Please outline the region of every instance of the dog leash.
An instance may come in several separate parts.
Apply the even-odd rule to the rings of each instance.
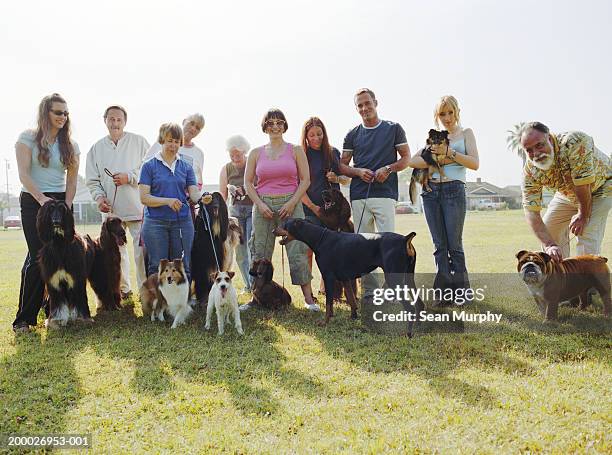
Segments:
[[[357,230],[354,232],[358,233],[362,222],[366,207],[368,198],[369,198],[369,194],[373,180],[370,182],[369,182],[367,190],[366,195],[364,202],[364,206],[362,212],[359,222]]]
[[[202,208],[200,209],[204,211],[204,215],[211,242],[212,247],[218,272],[222,271],[221,270],[214,242],[210,225],[209,215],[207,211],[205,206],[200,207]]]
[[[113,198],[111,206],[111,213],[113,212],[114,208],[114,206],[117,194],[118,187],[116,183],[115,184],[115,189]],[[114,179],[115,175],[113,173],[112,174],[108,168],[104,168],[104,172],[110,177]]]
[[[285,268],[284,259],[285,245],[281,245],[281,259],[282,281],[282,286],[286,291],[285,284]],[[268,250],[267,249],[267,245],[269,236],[271,230],[267,230],[265,243],[264,247],[264,251]],[[273,218],[275,226],[276,227],[277,226],[278,214],[275,212],[273,212],[274,218]]]

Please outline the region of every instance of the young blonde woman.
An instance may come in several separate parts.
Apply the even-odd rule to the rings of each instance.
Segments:
[[[253,212],[253,232],[251,240],[252,261],[262,258],[271,259],[276,241],[271,230],[288,217],[305,218],[301,201],[310,184],[309,168],[305,153],[301,146],[286,142],[282,135],[289,129],[284,113],[277,109],[270,109],[264,116],[261,123],[262,131],[268,135],[270,141],[265,145],[254,149],[249,153],[245,174],[245,188],[254,205]],[[312,296],[311,283],[312,277],[308,267],[305,243],[294,241],[286,245],[292,283],[301,286],[305,301],[306,308],[312,311],[320,311]],[[248,308],[248,304],[241,306],[243,310]],[[257,189],[254,183],[257,177]]]
[[[439,156],[443,165],[444,176],[434,173],[429,183],[431,191],[422,191],[423,208],[434,246],[434,257],[437,269],[434,288],[442,290],[442,295],[448,295],[447,289],[455,290],[469,288],[469,282],[462,240],[462,236],[466,211],[466,196],[465,191],[466,169],[477,170],[479,166],[479,158],[474,132],[469,128],[462,128],[460,121],[460,108],[454,96],[443,96],[437,104],[434,111],[434,122],[436,127],[449,132],[449,146],[434,147],[433,152]],[[417,168],[426,168],[427,165],[418,152],[410,161],[409,166]],[[440,304],[451,304],[451,299],[443,298]]]

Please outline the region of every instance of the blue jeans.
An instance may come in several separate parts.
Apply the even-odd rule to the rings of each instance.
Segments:
[[[229,209],[230,216],[237,218],[243,233],[244,243],[240,244],[236,247],[236,260],[246,288],[250,289],[253,283],[254,277],[249,275],[250,264],[251,262],[250,251],[248,245],[252,230],[252,205],[232,205]]]
[[[424,213],[431,235],[435,250],[434,257],[437,269],[437,273],[434,282],[434,289],[450,289],[469,288],[469,283],[462,241],[462,235],[466,211],[465,183],[457,180],[448,182],[440,183],[430,182],[431,192],[423,191],[422,195]]]
[[[145,216],[141,232],[145,245],[148,257],[147,272],[147,276],[158,272],[159,262],[163,259],[179,259],[184,251],[183,261],[187,277],[191,281],[191,252],[194,235],[194,225],[190,214],[186,217],[173,220],[164,220],[152,218]]]

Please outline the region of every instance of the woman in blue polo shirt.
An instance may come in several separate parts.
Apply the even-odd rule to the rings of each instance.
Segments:
[[[179,158],[178,151],[183,143],[182,127],[173,123],[167,123],[160,126],[158,141],[162,146],[162,150],[142,165],[139,181],[140,198],[145,207],[142,235],[148,255],[147,276],[156,273],[161,259],[174,259],[182,257],[188,279],[191,279],[190,257],[194,234],[194,228],[187,201],[186,190],[194,203],[200,198],[195,176],[192,166]]]

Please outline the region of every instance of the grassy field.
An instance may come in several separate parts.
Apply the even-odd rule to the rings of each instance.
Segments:
[[[93,327],[72,327],[48,334],[41,322],[34,333],[16,338],[10,328],[18,302],[20,269],[26,252],[22,231],[0,232],[2,282],[0,288],[0,433],[37,434],[45,432],[91,434],[94,452],[115,453],[139,452],[322,453],[436,452],[461,453],[612,453],[612,325],[601,317],[601,305],[584,313],[562,308],[559,324],[543,324],[534,303],[518,287],[514,296],[489,296],[472,311],[497,311],[505,314],[499,326],[467,324],[465,333],[425,333],[409,339],[371,333],[358,321],[350,321],[348,308],[339,305],[331,325],[324,329],[315,323],[322,317],[304,310],[298,288],[290,286],[294,307],[279,315],[253,310],[243,314],[244,337],[238,336],[232,326],[223,338],[203,330],[203,314],[199,313],[186,326],[171,332],[169,326],[143,319],[138,302],[119,313],[97,317]],[[514,273],[517,250],[538,248],[519,211],[468,213],[464,237],[468,269],[474,273]],[[434,272],[431,240],[422,215],[400,215],[397,223],[400,233],[416,232],[417,272]],[[612,258],[612,223],[609,218],[603,253]],[[280,248],[276,248],[276,280],[280,282]]]

